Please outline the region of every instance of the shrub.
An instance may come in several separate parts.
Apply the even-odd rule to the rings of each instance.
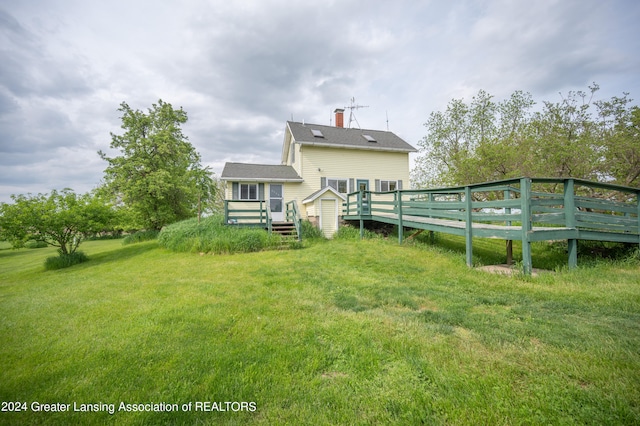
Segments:
[[[74,253],[66,254],[61,253],[57,256],[52,257],[48,257],[45,261],[45,270],[55,270],[65,268],[87,261],[88,257],[84,253],[80,251],[75,251]]]
[[[253,252],[281,246],[282,240],[280,236],[275,234],[269,235],[266,230],[257,228],[245,228],[225,225],[222,215],[203,218],[199,224],[196,219],[190,219],[172,224],[164,227],[158,237],[160,245],[170,250],[180,252],[202,252],[225,253]]]
[[[333,239],[344,240],[360,240],[360,229],[349,225],[345,225],[340,227],[336,233],[334,234]],[[366,229],[364,231],[364,239],[377,239],[381,236],[376,233]]]
[[[24,247],[30,249],[43,248],[48,246],[49,245],[45,242],[40,240],[34,240],[32,239],[25,242]]]
[[[320,229],[312,224],[309,220],[303,220],[301,223],[301,235],[303,240],[325,239],[324,235]]]
[[[126,236],[123,240],[123,245],[134,244],[146,241],[157,239],[160,231],[154,230],[147,230],[145,231],[139,231],[133,234]]]

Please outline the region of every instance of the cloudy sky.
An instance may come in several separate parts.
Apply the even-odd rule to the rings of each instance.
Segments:
[[[165,1],[5,0],[0,3],[0,202],[9,200],[10,194],[47,192],[68,187],[84,193],[98,185],[106,165],[96,151],[109,149],[110,132],[121,133],[118,106],[123,100],[135,109],[145,110],[159,99],[185,109],[190,119],[182,129],[204,160],[219,175],[226,160],[278,164],[285,122],[291,119],[329,125],[334,108],[348,106],[351,98],[365,107],[355,112],[362,128],[383,129],[389,128],[414,146],[426,133],[423,125],[431,112],[442,110],[453,97],[468,100],[482,88],[500,101],[516,90],[530,91],[536,101],[560,101],[559,91],[584,90],[594,81],[600,85],[599,99],[630,92],[633,99],[640,99],[640,2],[633,0],[498,0],[350,1],[210,0]]]

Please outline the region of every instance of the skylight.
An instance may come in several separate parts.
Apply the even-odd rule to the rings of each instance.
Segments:
[[[324,136],[320,130],[315,129],[311,129],[311,131],[314,137],[320,138],[324,138]]]
[[[367,134],[363,134],[362,136],[369,142],[377,142],[377,140],[371,136]]]

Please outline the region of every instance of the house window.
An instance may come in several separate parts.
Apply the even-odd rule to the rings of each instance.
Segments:
[[[380,183],[380,189],[382,192],[393,191],[397,190],[398,188],[397,181],[391,181],[381,180]]]
[[[344,193],[344,194],[348,193],[348,179],[327,179],[327,185],[333,188],[340,193]]]
[[[256,184],[240,184],[240,200],[258,200],[258,185]]]

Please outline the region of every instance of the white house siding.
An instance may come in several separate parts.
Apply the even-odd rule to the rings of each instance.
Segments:
[[[286,195],[287,199],[297,199],[299,206],[304,198],[321,189],[321,178],[336,178],[353,179],[354,183],[359,179],[368,180],[370,190],[375,190],[375,180],[402,180],[404,189],[409,187],[409,153],[382,152],[361,150],[326,148],[303,145],[299,156],[302,160],[300,166],[302,170],[297,172],[304,177],[304,181],[293,191]],[[349,188],[350,193],[356,188]],[[303,218],[307,212],[303,210]]]
[[[375,191],[376,180],[402,180],[403,188],[409,188],[409,154],[405,152],[373,151],[368,150],[314,146],[296,143],[290,145],[286,139],[284,144],[290,146],[286,153],[282,153],[286,160],[286,164],[292,166],[304,180],[302,183],[285,182],[283,190],[285,202],[296,200],[302,217],[316,222],[320,214],[320,206],[314,203],[304,206],[301,201],[321,189],[321,178],[331,179],[336,178],[353,180],[354,187],[358,179],[368,180],[370,190]],[[232,182],[228,181],[225,190],[226,199],[232,199]],[[267,182],[265,186],[265,195],[269,191]],[[342,212],[341,200],[337,211]],[[357,188],[351,187],[348,191],[353,192]],[[294,149],[294,155],[289,154]]]

